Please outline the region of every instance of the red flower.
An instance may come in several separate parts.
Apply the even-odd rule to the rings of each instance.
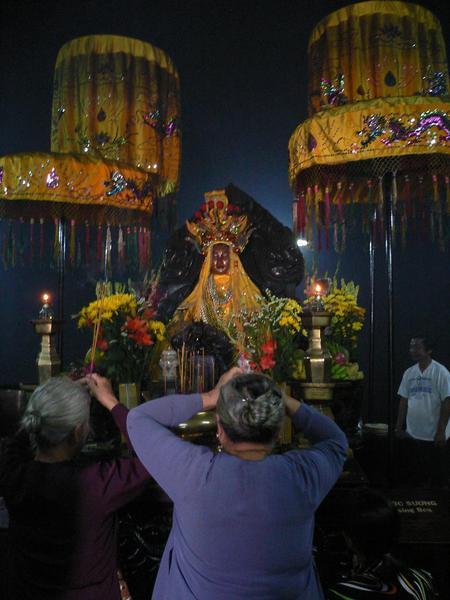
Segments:
[[[234,205],[230,204],[228,204],[226,212],[228,213],[226,214],[231,214],[234,210]]]
[[[146,321],[147,319],[147,321],[152,319],[156,312],[154,308],[146,308],[143,312],[143,316]]]
[[[210,200],[208,203],[208,209],[213,209],[214,207],[214,201]]]
[[[97,344],[97,348],[101,351],[105,351],[108,349],[109,345],[107,340],[103,339],[98,339]]]
[[[276,364],[276,362],[271,355],[265,355],[261,358],[260,362],[261,370],[265,370],[273,368]]]
[[[218,201],[216,205],[219,210],[223,209],[224,207],[224,203],[222,201]]]
[[[202,217],[202,213],[199,211],[197,211],[194,213],[194,217],[197,219],[201,219]]]
[[[137,343],[138,345],[143,346],[149,346],[153,344],[153,341],[149,334],[145,332],[142,330],[138,330],[137,332],[128,334],[128,337]]]
[[[151,337],[148,332],[147,322],[143,320],[138,317],[133,318],[127,317],[126,323],[124,327],[127,333],[128,337],[134,341],[139,345],[152,345],[153,341]]]
[[[207,209],[207,207],[205,203],[204,203],[200,205],[200,211],[205,212]]]
[[[264,355],[273,356],[274,353],[277,347],[277,345],[276,341],[271,339],[267,339],[265,343],[261,346],[261,349]]]

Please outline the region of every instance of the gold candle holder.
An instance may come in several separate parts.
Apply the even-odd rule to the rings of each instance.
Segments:
[[[304,360],[307,382],[300,384],[303,398],[308,403],[314,404],[319,410],[331,418],[333,418],[332,412],[330,407],[333,397],[333,389],[335,384],[331,382],[331,357],[324,347],[324,329],[329,326],[331,319],[331,314],[323,310],[321,302],[319,297],[314,305],[320,310],[305,310],[302,314],[302,324],[307,329],[309,343],[307,352]]]
[[[54,319],[52,309],[50,303],[50,294],[42,294],[43,305],[39,313],[39,318],[31,321],[36,333],[41,336],[41,342],[40,351],[36,360],[38,375],[38,381],[40,385],[52,377],[60,373],[61,369],[61,362],[55,347],[55,335],[59,333],[62,321]]]

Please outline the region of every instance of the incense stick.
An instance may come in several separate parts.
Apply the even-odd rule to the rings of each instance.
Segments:
[[[94,371],[95,354],[99,336],[101,325],[101,303],[103,299],[106,295],[106,286],[101,285],[98,288],[97,296],[98,294],[97,303],[97,319],[94,323],[93,336],[93,340],[91,348],[91,359],[89,369],[89,373],[93,373]]]

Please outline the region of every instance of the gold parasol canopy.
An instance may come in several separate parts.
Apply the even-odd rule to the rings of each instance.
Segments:
[[[21,220],[30,219],[30,244],[34,242],[33,225],[47,220],[70,221],[71,263],[81,263],[74,255],[81,246],[78,233],[84,232],[86,248],[94,237],[87,229],[95,226],[97,239],[102,241],[104,254],[98,250],[99,241],[95,250],[100,264],[106,263],[104,253],[111,251],[115,239],[118,245],[118,255],[123,257],[126,246],[143,263],[149,259],[150,219],[155,199],[176,192],[178,186],[181,142],[178,74],[170,58],[161,50],[147,43],[122,37],[101,35],[84,37],[70,41],[59,52],[55,67],[51,133],[51,153],[35,152],[0,157],[0,217]],[[5,235],[4,267],[13,266],[14,229],[10,224]],[[55,245],[60,243],[61,232],[55,227]],[[119,226],[116,235],[109,229],[114,225]],[[99,227],[105,227],[105,235],[100,235]]]
[[[79,38],[66,43],[58,53],[55,69],[52,113],[51,152],[86,154],[93,157],[119,161],[158,175],[158,184],[162,195],[178,188],[181,140],[179,126],[180,113],[178,73],[171,60],[163,51],[145,42],[118,36],[97,35]]]
[[[345,244],[345,227],[349,220],[347,207],[355,202],[380,210],[383,202],[381,179],[386,172],[394,172],[396,176],[394,201],[403,241],[413,219],[424,222],[426,214],[430,219],[426,225],[427,235],[439,241],[441,248],[445,247],[444,215],[449,209],[450,101],[448,93],[448,71],[444,40],[439,22],[434,15],[419,5],[401,2],[380,2],[371,1],[354,4],[332,13],[317,25],[309,40],[309,108],[310,118],[297,127],[289,142],[289,178],[296,195],[294,206],[294,230],[312,239],[315,226],[320,249],[324,240],[327,246],[332,229],[336,250],[342,249]],[[382,214],[379,221],[382,230]]]

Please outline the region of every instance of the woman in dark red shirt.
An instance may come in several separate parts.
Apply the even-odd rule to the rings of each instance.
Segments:
[[[119,600],[120,594],[117,572],[117,510],[137,496],[150,477],[137,458],[122,458],[81,467],[75,464],[73,459],[82,447],[89,432],[89,388],[93,396],[110,411],[120,431],[126,436],[126,423],[127,409],[118,403],[107,380],[95,374],[83,381],[87,385],[64,378],[53,378],[36,389],[30,399],[22,419],[20,432],[5,444],[0,458],[0,496],[4,496],[10,519],[8,538],[8,589],[6,597],[10,600]]]

